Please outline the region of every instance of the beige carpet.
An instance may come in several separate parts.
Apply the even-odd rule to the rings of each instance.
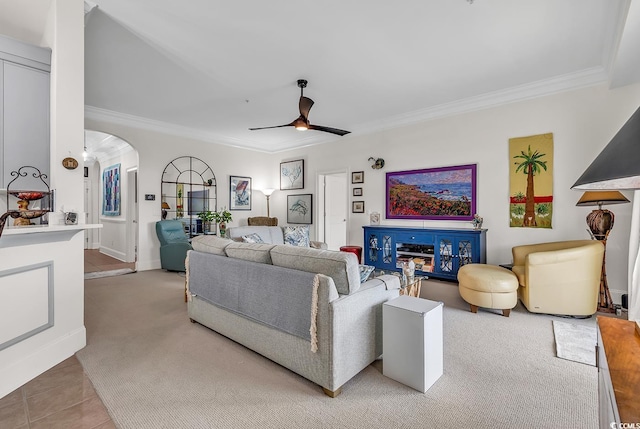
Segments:
[[[184,277],[160,271],[147,271],[124,276],[85,281],[86,320],[88,346],[76,354],[119,428],[310,428],[556,428],[568,425],[585,429],[597,427],[597,368],[555,357],[552,317],[527,313],[519,304],[508,319],[495,312],[480,310],[478,314],[471,314],[452,283],[432,281],[423,284],[422,297],[444,302],[444,375],[424,394],[382,376],[380,360],[369,366],[344,386],[342,395],[335,399],[325,396],[319,387],[301,377],[200,325],[190,323],[183,300]],[[594,318],[571,322],[594,326]]]

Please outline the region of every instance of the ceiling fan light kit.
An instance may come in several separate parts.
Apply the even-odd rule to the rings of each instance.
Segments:
[[[342,136],[350,133],[351,132],[335,128],[310,124],[308,118],[309,112],[314,103],[310,98],[303,96],[303,89],[307,87],[308,81],[300,78],[297,82],[297,86],[301,89],[301,94],[299,102],[299,108],[300,116],[289,124],[265,127],[249,128],[249,130],[257,130],[277,128],[292,126],[297,130],[304,131],[309,129],[326,132]]]

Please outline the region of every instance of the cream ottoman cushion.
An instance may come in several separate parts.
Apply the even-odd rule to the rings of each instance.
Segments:
[[[511,309],[517,305],[517,298],[518,280],[516,275],[508,269],[496,266],[484,264],[466,264],[458,270],[459,292],[462,298],[470,304],[471,311],[475,313],[479,307],[503,310],[503,315],[508,317]]]

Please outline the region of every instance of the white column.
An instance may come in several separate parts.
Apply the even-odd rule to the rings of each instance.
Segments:
[[[629,297],[628,304],[629,308],[628,315],[629,320],[640,320],[640,190],[634,191],[631,224],[629,244],[629,257],[628,280],[628,291]]]

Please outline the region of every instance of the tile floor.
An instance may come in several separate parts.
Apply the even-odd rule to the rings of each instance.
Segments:
[[[11,393],[0,400],[0,427],[4,429],[36,429],[40,428],[57,429],[112,429],[116,428],[102,402],[96,393],[90,381],[76,357],[72,356]]]
[[[39,428],[58,429],[110,429],[115,427],[107,411],[76,357],[72,356],[14,391],[0,400],[0,429],[35,429]],[[85,272],[107,271],[125,268],[135,269],[135,263],[128,264],[100,253],[99,250],[85,250]]]

